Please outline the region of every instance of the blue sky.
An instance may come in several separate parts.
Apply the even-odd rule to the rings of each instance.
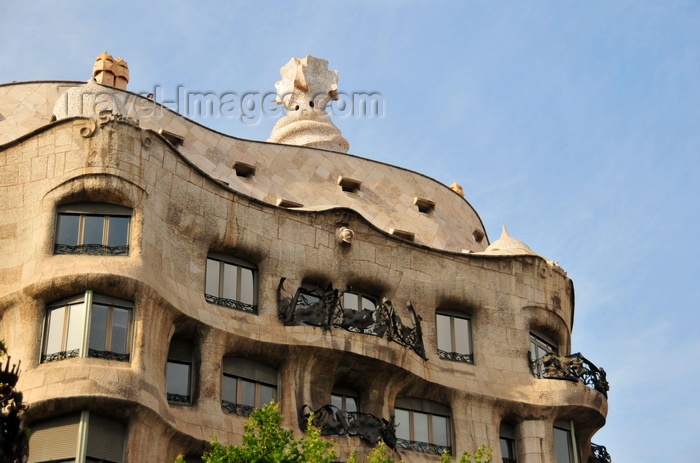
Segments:
[[[611,384],[608,423],[593,440],[608,447],[615,463],[650,461],[696,462],[700,451],[697,420],[700,409],[694,393],[700,383],[700,307],[698,242],[700,179],[700,1],[485,1],[423,2],[395,1],[298,2],[109,2],[8,1],[0,5],[0,30],[5,39],[0,50],[0,82],[32,80],[88,80],[94,57],[104,50],[127,59],[131,72],[130,91],[150,92],[157,86],[169,97],[179,86],[198,92],[266,93],[273,91],[280,69],[290,58],[309,54],[328,59],[331,69],[340,70],[340,92],[376,92],[382,95],[383,116],[334,118],[350,143],[351,153],[419,171],[447,184],[458,181],[484,221],[491,241],[498,237],[503,223],[535,251],[560,263],[574,280],[577,298],[573,348],[607,370]],[[264,116],[253,123],[230,117],[204,117],[200,123],[242,138],[266,140],[275,120]]]

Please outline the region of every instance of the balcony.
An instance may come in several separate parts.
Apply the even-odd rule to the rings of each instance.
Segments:
[[[592,443],[591,446],[591,453],[588,459],[588,463],[611,463],[611,457],[607,451],[606,447]]]
[[[596,366],[579,353],[563,356],[550,353],[538,359],[532,360],[530,354],[528,354],[533,375],[538,378],[543,379],[559,379],[577,382],[581,382],[587,386],[592,388],[600,392],[606,397],[609,389],[609,383],[607,382],[605,369],[596,367]]]

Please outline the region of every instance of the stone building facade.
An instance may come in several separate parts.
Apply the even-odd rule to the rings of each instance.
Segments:
[[[605,423],[608,389],[604,371],[571,350],[575,290],[565,271],[505,232],[490,245],[480,217],[459,191],[413,171],[346,154],[347,145],[322,110],[333,94],[333,76],[312,74],[325,66],[309,56],[284,70],[295,83],[285,87],[295,98],[285,101],[292,119],[278,124],[283,143],[243,140],[214,132],[124,88],[129,76],[125,61],[100,54],[91,82],[29,82],[0,85],[0,334],[23,367],[18,386],[30,407],[25,420],[32,430],[29,461],[168,462],[180,454],[199,455],[212,435],[225,442],[240,443],[244,420],[253,408],[271,399],[279,402],[288,426],[299,432],[309,411],[339,448],[341,461],[354,449],[365,455],[381,437],[407,462],[438,461],[442,451],[460,454],[486,444],[494,448],[495,461],[537,463],[608,461],[604,449],[591,445],[591,437]],[[330,98],[293,114],[298,89],[321,88]]]

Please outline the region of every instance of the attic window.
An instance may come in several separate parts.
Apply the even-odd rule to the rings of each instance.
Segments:
[[[303,207],[303,204],[288,200],[281,198],[279,198],[276,203],[277,206],[287,208],[296,208]]]
[[[339,184],[343,192],[355,193],[359,190],[361,185],[361,181],[353,179],[347,177],[339,176],[337,183]]]
[[[474,238],[477,243],[481,243],[485,235],[483,234],[485,233],[478,229],[475,229],[472,233],[472,234]]]
[[[432,201],[427,199],[415,197],[414,199],[414,203],[417,207],[419,212],[427,214],[433,211],[435,207],[435,203]]]
[[[162,128],[157,131],[161,135],[173,145],[176,146],[182,146],[184,143],[184,137],[181,136],[171,132],[164,130]]]
[[[411,232],[401,230],[393,229],[393,228],[389,230],[391,234],[400,238],[410,241],[415,241],[415,234]]]
[[[249,178],[253,177],[255,174],[255,167],[251,166],[251,165],[240,162],[235,162],[233,167],[238,177]]]

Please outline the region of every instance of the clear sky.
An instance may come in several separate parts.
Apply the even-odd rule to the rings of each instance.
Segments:
[[[280,68],[292,57],[315,56],[325,58],[340,72],[340,92],[381,94],[383,115],[334,117],[354,154],[416,170],[447,184],[458,181],[483,219],[491,241],[498,238],[502,224],[537,252],[560,263],[575,283],[577,302],[572,348],[607,370],[611,385],[608,422],[593,440],[608,447],[614,463],[653,461],[697,463],[700,454],[698,389],[700,382],[700,281],[700,253],[698,244],[700,184],[700,1],[648,0],[573,1],[410,1],[225,2],[4,0],[0,6],[0,82],[35,80],[88,80],[95,56],[104,50],[127,59],[131,73],[130,91],[156,92],[159,99],[173,99],[179,90],[255,96],[274,91]],[[200,123],[238,137],[265,141],[276,119],[253,111],[253,119],[221,115],[196,118]]]

